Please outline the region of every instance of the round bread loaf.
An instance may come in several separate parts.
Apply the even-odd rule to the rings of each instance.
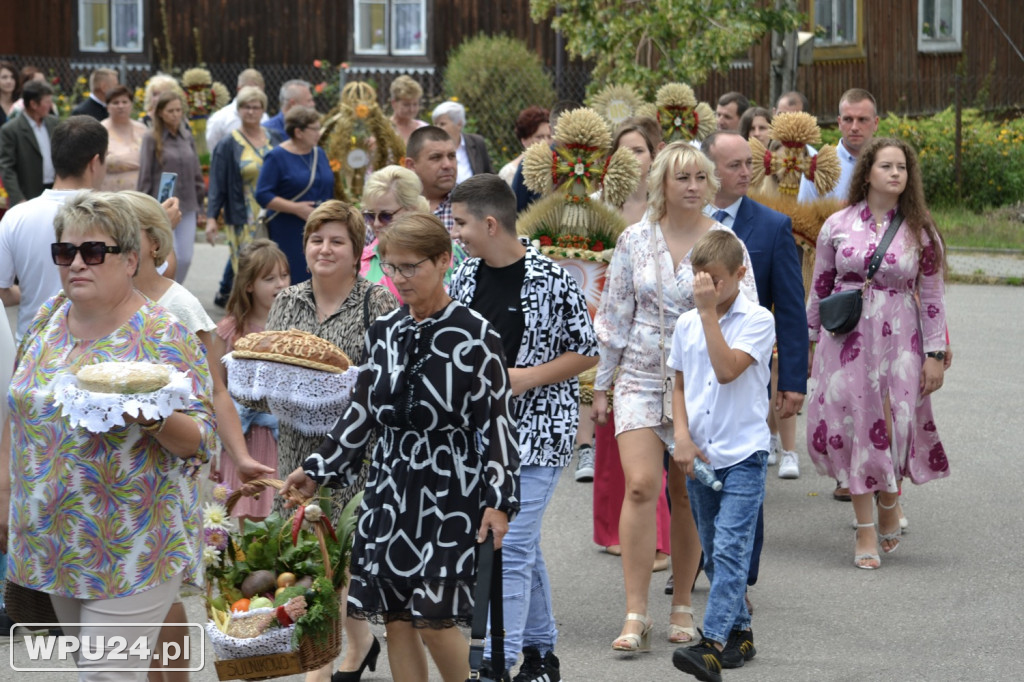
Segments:
[[[170,382],[171,372],[169,367],[146,362],[101,362],[81,368],[76,374],[78,387],[86,390],[105,393],[130,394],[147,393],[161,389]]]
[[[332,343],[313,334],[295,329],[284,331],[267,331],[249,334],[236,341],[232,357],[279,362],[334,373],[342,373],[350,367],[351,361],[343,351]]]

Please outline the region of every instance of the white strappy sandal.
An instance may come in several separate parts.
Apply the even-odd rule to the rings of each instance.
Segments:
[[[627,613],[626,618],[626,622],[635,621],[642,623],[643,628],[641,634],[633,633],[626,633],[619,636],[612,644],[612,650],[628,652],[646,652],[651,650],[651,635],[653,628],[653,621],[645,615],[636,613]]]

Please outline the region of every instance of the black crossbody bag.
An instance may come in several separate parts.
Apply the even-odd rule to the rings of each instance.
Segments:
[[[862,314],[863,297],[879,267],[891,242],[903,221],[902,215],[897,212],[882,239],[878,244],[868,268],[865,281],[862,287],[833,294],[819,300],[819,315],[821,327],[836,335],[846,334],[856,328]]]

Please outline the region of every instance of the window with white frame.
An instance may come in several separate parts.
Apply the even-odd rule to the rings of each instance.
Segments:
[[[919,0],[918,39],[919,52],[961,52],[961,26],[962,0]]]
[[[814,21],[815,47],[836,47],[857,45],[859,41],[859,33],[857,0],[815,0],[813,17]]]
[[[427,16],[427,0],[354,0],[354,53],[359,55],[426,56]]]
[[[78,0],[78,17],[79,49],[84,52],[101,52],[142,53],[144,44],[143,27],[143,0]]]

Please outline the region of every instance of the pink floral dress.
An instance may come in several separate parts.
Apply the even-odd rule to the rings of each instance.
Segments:
[[[658,343],[664,334],[666,360],[670,349],[676,321],[681,314],[695,307],[693,296],[693,272],[689,253],[673,268],[671,254],[656,221],[651,221],[647,213],[641,221],[627,228],[618,239],[606,276],[605,286],[594,324],[600,348],[600,358],[594,384],[595,390],[609,390],[616,368],[614,405],[616,434],[641,428],[654,428],[667,445],[673,438],[671,425],[660,425],[662,405],[661,388],[662,357]],[[747,270],[739,288],[753,303],[758,301],[752,265],[744,247],[744,264]],[[659,300],[655,267],[661,268],[665,327],[662,333],[659,312]],[[657,253],[652,253],[650,231],[656,229]],[[716,222],[711,228],[729,231],[728,227]],[[668,377],[674,377],[674,370],[668,370]]]
[[[920,396],[920,379],[925,353],[946,349],[944,287],[939,246],[923,234],[920,246],[905,225],[899,229],[865,295],[861,320],[853,331],[844,335],[820,333],[819,300],[833,293],[862,287],[870,261],[894,214],[890,212],[877,226],[864,201],[830,216],[818,236],[813,285],[807,306],[810,340],[817,343],[808,387],[807,428],[808,451],[819,473],[833,477],[855,495],[878,491],[897,492],[897,482],[907,475],[916,484],[949,475],[949,465],[933,419],[930,398]],[[889,396],[892,416],[892,444],[887,432],[884,399]]]

